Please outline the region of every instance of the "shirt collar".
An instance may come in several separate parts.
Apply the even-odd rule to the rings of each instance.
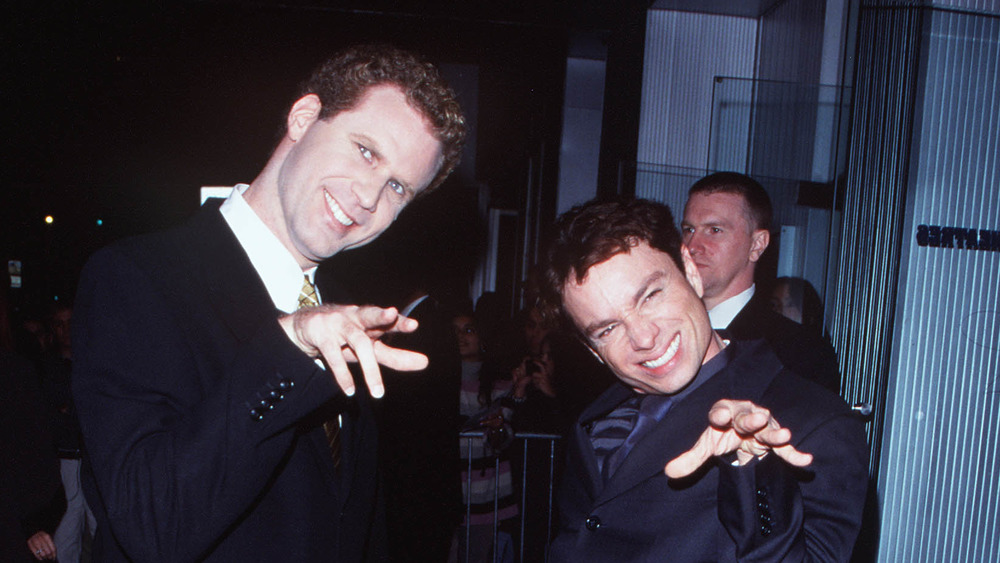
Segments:
[[[720,303],[708,311],[711,324],[713,329],[726,329],[733,320],[751,299],[755,292],[755,284],[753,284],[742,292]]]
[[[250,187],[246,184],[238,184],[220,207],[220,212],[238,240],[265,286],[276,308],[286,313],[293,313],[298,308],[298,298],[303,286],[303,275],[309,276],[310,282],[314,280],[316,267],[303,271],[291,254],[248,204],[242,194]]]

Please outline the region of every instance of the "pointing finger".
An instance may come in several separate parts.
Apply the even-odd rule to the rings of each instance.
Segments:
[[[420,353],[398,348],[394,348],[380,341],[374,342],[374,353],[378,363],[388,368],[398,371],[417,371],[425,369],[428,365],[429,361],[426,355]]]
[[[355,355],[362,370],[366,384],[372,397],[377,398],[381,398],[384,394],[384,388],[379,367],[374,352],[372,342],[367,335],[361,334],[354,334],[349,337],[348,342]]]
[[[323,356],[327,365],[332,372],[335,380],[338,385],[347,396],[353,396],[355,392],[355,384],[352,376],[340,349],[336,348],[323,350]]]

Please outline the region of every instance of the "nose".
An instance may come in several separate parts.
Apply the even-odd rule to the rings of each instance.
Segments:
[[[358,203],[362,208],[372,213],[376,211],[383,192],[386,188],[387,180],[383,179],[380,174],[373,173],[368,177],[355,183],[353,190]]]
[[[646,350],[651,349],[655,346],[656,340],[659,330],[655,323],[645,318],[640,315],[636,315],[628,324],[627,329],[630,344],[634,350]]]
[[[692,255],[703,253],[704,247],[702,241],[702,236],[697,232],[686,234],[683,241]]]

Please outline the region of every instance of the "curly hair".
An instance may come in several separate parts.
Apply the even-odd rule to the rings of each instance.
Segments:
[[[414,54],[388,45],[370,44],[351,47],[334,55],[317,68],[309,78],[301,84],[298,98],[312,93],[319,97],[322,107],[319,118],[328,119],[357,105],[369,88],[381,85],[392,85],[401,89],[412,107],[421,113],[430,125],[433,135],[442,145],[442,165],[425,192],[430,192],[444,181],[457,165],[461,156],[466,130],[466,121],[454,93],[443,79],[435,66]]]
[[[664,204],[642,199],[611,201],[592,201],[575,207],[563,214],[556,222],[553,235],[545,248],[538,290],[539,294],[538,305],[546,310],[547,315],[557,315],[562,309],[562,292],[565,284],[571,279],[577,283],[582,283],[589,269],[644,242],[653,248],[668,254],[683,273],[684,267],[681,255],[681,237],[676,227],[670,208]]]

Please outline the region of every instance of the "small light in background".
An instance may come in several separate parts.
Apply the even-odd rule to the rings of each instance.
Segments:
[[[97,219],[96,221],[96,225],[100,227],[101,226],[103,226],[103,220],[101,219]]]
[[[44,218],[46,224],[51,224],[55,221],[54,220],[53,216],[49,215]]]

